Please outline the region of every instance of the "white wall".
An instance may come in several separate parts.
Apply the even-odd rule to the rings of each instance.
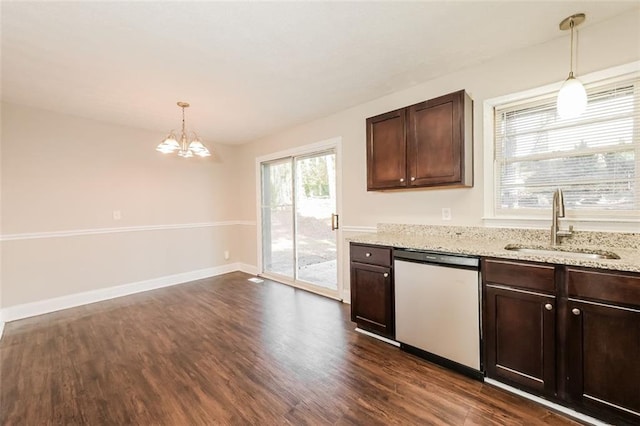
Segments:
[[[5,307],[209,268],[236,262],[239,249],[235,236],[236,228],[244,227],[230,222],[236,219],[235,190],[232,183],[236,174],[237,148],[208,144],[214,151],[214,157],[187,159],[165,156],[154,150],[165,134],[113,125],[19,105],[3,104],[1,150],[2,235],[1,306]],[[114,220],[113,210],[121,211],[122,220]],[[229,249],[231,258],[225,261],[223,253]],[[171,229],[165,225],[184,224]],[[135,231],[118,232],[133,227]],[[70,231],[62,236],[55,233]]]
[[[107,124],[17,105],[2,104],[1,166],[1,235],[13,237],[1,242],[0,308],[233,263],[257,264],[255,157],[336,137],[342,137],[343,171],[342,226],[374,227],[378,222],[445,224],[440,220],[441,207],[452,208],[452,225],[481,225],[483,207],[482,108],[483,100],[556,82],[558,87],[567,74],[568,37],[559,32],[556,40],[499,57],[476,66],[407,89],[239,147],[216,145],[214,159],[189,161],[156,153],[153,149],[165,134]],[[474,188],[467,189],[366,192],[365,118],[460,89],[466,89],[475,101]],[[637,14],[627,14],[580,30],[578,75],[640,59],[640,33]],[[154,229],[131,232],[91,233],[99,228],[150,227]],[[89,230],[88,235],[56,236],[51,232]],[[168,228],[164,225],[196,223],[206,226]],[[122,212],[121,221],[113,221],[113,210]],[[344,268],[343,284],[348,289],[348,268]],[[229,249],[232,258],[225,262],[222,252]],[[22,238],[35,232],[38,238]],[[342,246],[343,262],[348,254]]]
[[[242,193],[239,212],[243,220],[255,220],[255,157],[339,136],[343,142],[343,176],[342,225],[371,227],[380,222],[482,226],[483,200],[483,101],[488,99],[557,82],[558,88],[568,73],[569,40],[566,34],[559,31],[555,40],[515,52],[510,52],[476,66],[432,80],[403,91],[395,93],[332,115],[279,133],[243,146],[240,160]],[[470,189],[454,189],[366,192],[365,119],[369,117],[461,89],[465,89],[474,100],[474,187]],[[637,13],[622,15],[601,23],[584,27],[579,34],[579,54],[576,71],[579,75],[634,61],[640,59],[640,35]],[[255,264],[255,245],[247,244],[242,254],[244,262]],[[446,223],[441,220],[441,207],[451,207],[452,221]]]

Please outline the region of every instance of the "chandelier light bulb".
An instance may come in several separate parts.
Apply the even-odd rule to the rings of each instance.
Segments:
[[[178,156],[185,158],[188,158],[193,157],[193,153],[189,150],[181,150],[178,152]]]
[[[169,146],[174,147],[179,147],[179,145],[176,139],[176,137],[174,133],[172,131],[167,137],[164,142],[166,144]]]
[[[206,157],[211,156],[210,152],[209,151],[205,146],[204,149],[200,150],[195,154],[201,157]]]
[[[192,151],[197,153],[205,148],[201,141],[196,137],[189,145],[189,149]]]
[[[176,139],[175,135],[172,130],[164,140],[164,141],[157,146],[156,150],[166,154],[171,153],[181,148]]]

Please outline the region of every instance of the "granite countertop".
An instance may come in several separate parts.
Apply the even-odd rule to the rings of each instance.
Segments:
[[[382,224],[378,226],[378,233],[364,234],[348,238],[352,242],[448,253],[522,260],[624,271],[640,272],[640,234],[607,233],[601,232],[577,232],[558,247],[550,248],[548,242],[548,231],[540,230],[499,229],[493,228]],[[605,252],[612,252],[618,255],[621,259],[587,259],[570,257],[562,254],[562,250]],[[557,251],[557,255],[535,254],[505,250],[506,244],[511,244]]]

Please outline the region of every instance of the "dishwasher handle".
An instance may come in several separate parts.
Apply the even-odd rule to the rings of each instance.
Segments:
[[[479,269],[480,258],[467,256],[450,254],[446,253],[432,252],[413,250],[400,249],[398,250],[394,250],[394,259],[399,260],[420,263],[429,263],[453,267],[469,269]]]

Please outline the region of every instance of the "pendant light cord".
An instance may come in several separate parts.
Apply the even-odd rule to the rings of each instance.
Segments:
[[[571,43],[570,48],[570,77],[573,77],[573,56],[574,36],[574,23],[573,19],[571,19],[570,24],[571,33],[570,42]]]

